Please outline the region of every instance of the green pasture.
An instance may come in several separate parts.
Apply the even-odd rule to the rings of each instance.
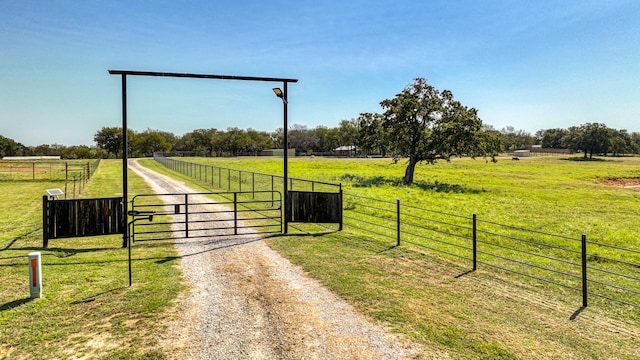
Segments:
[[[603,184],[604,179],[640,179],[640,157],[604,158],[600,161],[585,161],[549,156],[525,158],[515,162],[505,157],[499,158],[497,163],[487,162],[483,159],[454,159],[450,162],[442,161],[435,165],[421,164],[417,166],[414,184],[408,186],[401,183],[407,161],[395,163],[390,159],[342,158],[289,158],[289,177],[343,184],[344,192],[394,202],[398,199],[404,204],[470,217],[475,212],[480,219],[577,238],[586,233],[589,240],[620,246],[640,249],[640,241],[633,226],[640,211],[640,188],[621,188]],[[283,170],[282,158],[243,157],[239,158],[176,158],[180,160],[282,176]]]
[[[640,317],[637,308],[624,308],[604,301],[580,310],[577,294],[482,269],[470,274],[466,265],[412,246],[395,247],[393,242],[350,230],[335,233],[334,227],[290,224],[290,234],[269,236],[267,243],[366,315],[424,348],[414,358],[491,359],[604,359],[639,359]],[[0,182],[4,195],[0,201],[0,359],[42,358],[159,359],[172,357],[157,347],[157,337],[163,330],[162,319],[174,316],[169,307],[183,288],[176,265],[176,253],[170,241],[136,242],[133,247],[133,287],[128,288],[126,250],[121,249],[121,236],[112,236],[50,241],[50,249],[42,250],[41,206],[43,191],[55,184],[44,182]],[[503,211],[520,209],[532,227],[540,226],[533,220],[546,218],[545,213],[533,214],[533,209],[546,208],[536,203],[526,207],[508,199],[547,199],[567,204],[566,198],[545,193],[545,187],[532,184],[539,174],[567,173],[546,189],[576,190],[591,187],[573,202],[585,201],[584,212],[563,211],[563,215],[576,222],[593,211],[585,206],[598,199],[596,188],[630,206],[638,190],[612,188],[599,184],[601,178],[631,178],[640,164],[635,158],[585,163],[549,158],[524,159],[516,163],[506,159],[494,164],[463,159],[417,169],[417,184],[408,187],[398,183],[405,167],[385,159],[291,159],[291,176],[343,183],[346,192],[428,207],[441,207],[457,214],[473,212],[496,221],[525,226],[522,216],[504,213],[490,206],[482,208],[483,198],[497,206],[504,203]],[[81,196],[90,197],[121,195],[121,161],[103,161]],[[237,159],[192,159],[188,160],[259,172],[281,174],[282,159],[245,158]],[[43,251],[44,299],[29,301],[26,256],[32,251]],[[148,158],[140,163],[186,182],[198,191],[211,191],[217,188],[172,171]],[[129,195],[152,192],[131,172]],[[630,214],[626,223],[616,223],[620,230],[627,229],[628,246],[637,246]],[[594,226],[603,227],[614,218],[604,214]],[[583,233],[560,226],[554,230],[564,234]],[[623,204],[611,204],[611,209],[626,214]],[[517,185],[531,186],[531,195]],[[270,186],[266,177],[254,179]],[[249,186],[249,176],[243,176],[244,186]],[[547,209],[550,218],[558,209]],[[637,212],[637,208],[629,207],[629,213]],[[457,200],[464,205],[450,205]]]
[[[513,277],[511,271],[527,275],[522,280],[532,285],[552,288],[559,295],[567,289],[552,284],[560,284],[570,289],[576,304],[581,304],[581,235],[586,234],[588,255],[590,304],[601,303],[607,297],[633,304],[640,303],[637,267],[632,264],[640,264],[640,243],[633,225],[640,209],[640,188],[624,188],[611,185],[611,181],[616,180],[629,184],[640,179],[640,158],[633,157],[600,159],[593,161],[549,156],[526,158],[516,161],[503,157],[496,164],[479,159],[457,159],[432,165],[423,164],[416,169],[416,183],[404,186],[401,181],[406,162],[393,163],[391,159],[292,158],[289,165],[290,177],[341,183],[344,190],[345,230],[360,236],[375,237],[393,246],[396,242],[396,199],[402,204],[402,243],[429,252],[471,268],[471,242],[472,214],[478,218],[479,268]],[[203,158],[175,159],[227,168],[240,169],[243,173],[194,167],[186,168],[188,174],[226,189],[239,190],[238,181],[242,179],[242,188],[271,188],[271,178],[261,175],[252,176],[248,171],[281,175],[283,166],[281,158],[244,157],[240,158]],[[310,191],[310,184],[293,180],[291,187]],[[635,310],[624,305],[613,309],[636,314]],[[275,179],[274,189],[282,190],[281,179]]]
[[[640,356],[640,351],[635,344],[640,332],[639,309],[592,298],[590,307],[581,310],[580,293],[481,266],[479,271],[470,274],[468,265],[414,245],[395,247],[395,242],[347,227],[344,232],[335,232],[335,226],[290,225],[290,235],[270,237],[266,242],[367,315],[424,346],[427,350],[416,358],[429,358],[444,353],[453,359],[531,359],[581,358],[590,359],[610,358],[631,359]],[[524,159],[518,162],[502,158],[496,165],[479,160],[460,159],[434,166],[419,166],[416,185],[406,186],[399,183],[405,167],[386,159],[349,159],[293,158],[290,164],[290,176],[329,182],[342,182],[345,192],[388,200],[393,204],[397,198],[404,203],[470,215],[474,211],[495,216],[489,220],[541,229],[533,220],[554,216],[555,208],[534,215],[532,210],[545,208],[542,200],[565,204],[567,194],[551,195],[554,189],[562,191],[574,190],[587,201],[597,204],[598,198],[593,189],[600,189],[611,196],[620,193],[623,201],[632,201],[637,195],[636,190],[611,188],[600,184],[600,178],[636,178],[638,159],[626,158],[621,161],[584,163],[556,158]],[[282,159],[253,158],[219,159],[192,158],[183,160],[223,167],[281,175]],[[238,182],[242,176],[243,187],[270,188],[271,178],[221,171],[222,187],[227,189],[226,175],[231,181],[231,190],[238,190]],[[211,190],[215,188],[191,177],[176,173],[147,160],[144,164],[164,173]],[[584,213],[565,210],[564,220],[578,221],[592,210],[585,205]],[[559,226],[555,231],[580,237],[581,233]],[[205,169],[191,168],[191,175],[204,179]],[[548,177],[544,182],[555,186],[535,184],[540,175]],[[593,225],[602,226],[607,220],[602,216]],[[525,224],[521,213],[528,213],[529,224]],[[214,170],[213,183],[218,186],[218,173]],[[494,204],[486,207],[482,201],[490,201]],[[276,188],[283,185],[276,180]]]
[[[14,160],[0,160],[0,181],[6,181],[10,180],[17,181],[21,180],[28,181],[38,180],[39,181],[58,181],[71,180],[74,178],[79,178],[86,175],[87,165],[93,169],[98,166],[99,160],[33,160],[29,161],[25,160],[20,161]]]
[[[0,198],[0,322],[0,359],[20,359],[103,358],[107,359],[160,358],[164,356],[157,348],[156,333],[163,328],[163,321],[172,302],[181,290],[180,274],[174,261],[176,253],[170,242],[159,242],[152,245],[137,244],[133,250],[133,286],[128,288],[128,273],[127,250],[122,248],[122,235],[50,240],[48,249],[42,249],[42,197],[46,188],[58,187],[59,182],[36,181],[1,181],[0,186],[4,195]],[[121,161],[103,161],[82,193],[82,197],[122,196]],[[41,251],[43,267],[43,299],[29,300],[27,254],[33,251]],[[147,185],[130,173],[130,193],[151,193]]]

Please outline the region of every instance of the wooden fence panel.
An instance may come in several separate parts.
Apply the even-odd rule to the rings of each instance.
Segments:
[[[289,191],[287,199],[288,203],[287,222],[326,223],[342,223],[342,193],[315,192],[297,191]]]
[[[64,200],[50,200],[44,195],[43,200],[43,247],[47,248],[49,239],[91,236],[115,234],[124,234],[125,218],[123,210],[123,197]]]

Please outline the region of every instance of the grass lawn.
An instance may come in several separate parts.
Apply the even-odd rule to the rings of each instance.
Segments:
[[[3,193],[0,203],[0,329],[0,358],[15,359],[37,358],[42,359],[81,358],[85,357],[110,359],[131,358],[161,358],[165,356],[157,348],[156,336],[162,329],[162,321],[174,299],[183,287],[180,283],[180,274],[173,262],[162,261],[177,255],[169,242],[148,246],[136,244],[133,249],[133,286],[128,288],[128,273],[127,250],[121,248],[122,235],[50,240],[48,249],[42,249],[42,196],[47,188],[59,187],[59,183],[5,181],[0,183]],[[83,193],[82,197],[122,196],[121,161],[103,161]],[[29,300],[27,254],[33,251],[42,251],[43,299]],[[138,178],[131,173],[129,185],[131,194],[153,192]]]
[[[524,280],[491,270],[467,273],[468,268],[442,257],[405,246],[395,247],[393,242],[373,238],[361,232],[349,230],[337,233],[322,233],[322,228],[311,229],[304,225],[290,225],[291,235],[271,237],[268,243],[366,314],[431,349],[444,351],[454,358],[510,359],[515,358],[615,358],[632,359],[640,356],[636,342],[640,335],[640,314],[637,308],[596,300],[587,309],[579,309],[580,294],[561,288]],[[637,235],[631,225],[640,209],[638,188],[623,189],[603,184],[604,179],[628,179],[640,177],[640,158],[627,158],[593,162],[583,162],[548,157],[524,159],[518,162],[504,159],[494,165],[480,160],[458,159],[433,166],[423,165],[418,168],[415,185],[403,186],[398,182],[404,171],[404,164],[393,164],[389,159],[291,159],[290,176],[330,182],[342,182],[345,192],[390,200],[400,199],[404,203],[469,216],[474,212],[486,220],[579,238],[583,232],[592,240],[638,249]],[[282,174],[282,159],[248,158],[226,159],[194,159],[184,160],[264,173]]]
[[[605,359],[639,359],[640,315],[637,308],[623,309],[605,302],[579,310],[576,293],[531,283],[488,270],[471,273],[458,263],[408,246],[401,246],[354,231],[327,232],[325,228],[294,224],[290,225],[291,235],[268,237],[267,243],[355,306],[362,313],[425,347],[419,358],[488,359]],[[128,289],[126,250],[120,249],[121,236],[51,240],[48,250],[42,250],[41,205],[43,190],[56,184],[21,182],[1,182],[4,191],[0,227],[0,358],[70,358],[74,357],[163,359],[166,355],[157,348],[156,335],[162,332],[162,318],[171,315],[170,305],[182,288],[174,261],[165,261],[176,255],[169,241],[134,245],[134,286]],[[405,168],[386,159],[291,159],[291,176],[343,183],[346,191],[373,197],[383,197],[457,213],[475,212],[492,220],[534,228],[547,227],[550,232],[581,234],[586,225],[603,230],[601,241],[621,242],[637,248],[632,219],[637,210],[638,190],[615,188],[600,184],[600,179],[640,177],[638,158],[586,163],[550,158],[536,158],[487,164],[483,161],[460,160],[418,168],[416,184],[408,187],[397,184]],[[100,166],[83,195],[87,197],[117,196],[121,190],[120,161],[106,161]],[[282,159],[244,158],[240,159],[196,159],[222,166],[281,175]],[[28,300],[26,256],[30,251],[43,251],[44,299]],[[204,192],[212,187],[171,171],[147,158],[142,164],[173,176]],[[152,192],[133,173],[130,177],[130,195]],[[567,230],[567,222],[579,224]],[[553,218],[560,213],[566,222]],[[624,239],[610,239],[613,234]]]
[[[345,193],[393,201],[399,199],[404,204],[470,217],[475,212],[480,219],[577,238],[584,234],[592,241],[640,250],[640,241],[632,225],[640,212],[640,188],[620,188],[602,183],[607,179],[640,179],[640,157],[609,158],[599,161],[577,161],[559,157],[532,157],[514,161],[503,157],[496,163],[486,162],[482,159],[455,159],[450,162],[440,162],[435,165],[421,164],[417,166],[414,185],[407,186],[400,183],[407,162],[393,163],[391,159],[302,158],[290,158],[289,171],[290,177],[337,183],[342,183]],[[238,158],[185,158],[183,160],[224,167],[271,174],[282,175],[282,158],[242,157]]]

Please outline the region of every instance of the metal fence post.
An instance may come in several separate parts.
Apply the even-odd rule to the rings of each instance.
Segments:
[[[587,266],[587,261],[586,236],[587,235],[583,234],[581,240],[581,246],[582,280],[582,302],[583,302],[582,306],[585,307],[589,304],[587,300],[588,295]]]
[[[473,221],[472,232],[472,236],[473,256],[473,271],[476,271],[477,267],[477,216],[474,212],[472,217]]]
[[[185,237],[188,238],[189,236],[189,223],[188,219],[189,215],[188,200],[188,194],[185,194]]]
[[[343,229],[343,197],[342,184],[340,183],[339,191],[340,201],[340,216],[339,231],[342,231]]]
[[[234,208],[234,235],[237,235],[238,233],[238,227],[237,220],[238,222],[237,209],[237,192],[234,192],[233,202]]]
[[[400,199],[397,199],[397,246],[400,246],[401,242],[401,230],[400,211],[401,213],[400,206]]]
[[[48,227],[49,219],[49,204],[47,195],[44,195],[43,198],[43,248],[47,248],[48,246],[48,233],[49,225]]]

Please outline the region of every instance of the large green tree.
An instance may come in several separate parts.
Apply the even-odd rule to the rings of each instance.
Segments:
[[[414,178],[415,166],[422,161],[433,164],[442,159],[448,160],[453,156],[472,156],[492,154],[500,150],[491,148],[495,142],[487,142],[491,137],[485,135],[482,129],[482,122],[474,108],[469,108],[454,99],[452,92],[448,90],[440,91],[428,84],[425,78],[417,78],[413,83],[409,85],[392,99],[383,100],[380,104],[384,110],[383,126],[387,131],[390,147],[393,151],[395,159],[407,157],[408,163],[403,180],[408,184],[412,183]]]
[[[113,154],[117,159],[119,151],[122,149],[122,128],[118,127],[102,127],[94,136],[94,140],[97,146],[102,149],[106,150],[108,153]]]

